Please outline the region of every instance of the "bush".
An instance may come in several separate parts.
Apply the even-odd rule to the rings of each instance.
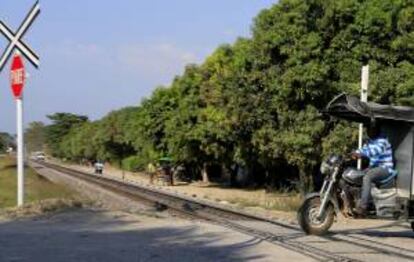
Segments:
[[[137,171],[141,171],[145,170],[146,162],[146,161],[141,158],[137,156],[131,156],[122,160],[122,169],[129,171],[135,172]]]

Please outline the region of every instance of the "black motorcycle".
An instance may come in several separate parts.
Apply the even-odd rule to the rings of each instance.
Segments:
[[[335,215],[340,213],[347,218],[358,218],[358,214],[354,210],[360,204],[361,198],[362,180],[365,173],[352,167],[349,167],[351,161],[346,161],[339,156],[333,155],[321,164],[321,172],[325,177],[322,187],[320,192],[308,194],[298,212],[298,222],[302,229],[308,234],[321,235],[326,233],[333,224]],[[390,218],[397,219],[401,214],[400,210],[396,207],[396,196],[395,179],[391,176],[377,184],[373,184],[371,192],[372,197],[367,214],[368,218]]]
[[[414,230],[414,107],[400,107],[361,102],[357,97],[341,94],[333,99],[322,113],[331,118],[366,124],[370,124],[374,122],[381,128],[381,132],[389,139],[393,149],[396,172],[387,179],[373,186],[371,192],[372,199],[367,218],[401,220],[409,222]],[[359,218],[353,209],[359,205],[360,200],[362,180],[364,173],[352,167],[339,156],[331,156],[321,166],[321,172],[326,176],[320,192],[308,194],[298,212],[298,221],[302,229],[308,234],[322,235],[327,232],[333,223],[336,216],[341,214],[350,218]]]

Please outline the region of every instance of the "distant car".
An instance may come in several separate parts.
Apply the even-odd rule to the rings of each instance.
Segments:
[[[45,161],[46,159],[46,157],[44,153],[42,152],[36,152],[35,154],[34,152],[33,158],[34,160],[41,161]]]

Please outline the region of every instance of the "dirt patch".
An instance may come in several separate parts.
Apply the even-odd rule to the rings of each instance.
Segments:
[[[7,219],[12,219],[32,217],[44,215],[59,212],[78,209],[82,208],[84,206],[90,204],[87,202],[83,202],[80,200],[56,199],[48,199],[46,200],[42,200],[26,204],[21,207],[8,208],[0,209],[0,217],[2,220]]]

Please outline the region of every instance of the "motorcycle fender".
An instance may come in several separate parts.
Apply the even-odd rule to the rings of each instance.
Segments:
[[[340,214],[341,211],[340,210],[338,202],[336,198],[330,197],[329,200],[329,202],[333,204],[334,208],[336,214]],[[304,201],[314,198],[321,198],[320,193],[318,192],[313,192],[315,193],[310,193],[306,195],[305,196]]]

